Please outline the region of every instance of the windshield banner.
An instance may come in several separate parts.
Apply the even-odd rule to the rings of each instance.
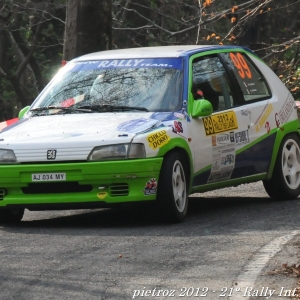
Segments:
[[[71,71],[75,72],[76,71],[92,70],[99,69],[127,68],[170,68],[175,69],[182,70],[182,58],[162,58],[160,59],[129,59],[123,60],[125,59],[110,60],[88,61],[81,61],[77,62],[71,67]]]

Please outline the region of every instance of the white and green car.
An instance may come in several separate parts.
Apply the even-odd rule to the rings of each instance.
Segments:
[[[189,194],[195,193],[262,180],[269,196],[280,200],[297,198],[300,193],[300,143],[299,132],[300,124],[292,95],[270,68],[248,49],[234,46],[166,46],[105,51],[82,56],[71,61],[63,67],[32,104],[20,112],[19,121],[3,129],[0,133],[0,222],[13,222],[22,220],[25,208],[31,210],[64,209],[105,207],[132,202],[155,202],[166,218],[175,221],[182,221],[187,214]]]

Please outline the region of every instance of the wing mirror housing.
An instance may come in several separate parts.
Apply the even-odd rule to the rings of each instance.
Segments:
[[[209,101],[205,99],[202,99],[198,100],[194,100],[193,102],[192,113],[192,117],[196,118],[199,117],[203,117],[211,115],[213,111],[213,107],[210,101]]]
[[[31,106],[27,106],[22,109],[20,111],[18,115],[18,118],[21,119],[22,119],[25,114],[26,114],[30,107]]]

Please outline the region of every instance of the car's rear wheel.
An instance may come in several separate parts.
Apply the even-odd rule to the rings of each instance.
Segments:
[[[289,200],[296,199],[300,194],[300,137],[296,134],[291,134],[284,138],[280,147],[271,180],[267,180],[263,181],[264,186],[266,191],[271,198],[278,200]]]
[[[0,212],[0,223],[16,223],[21,221],[23,217],[24,213],[24,209],[22,208],[17,208],[13,209],[1,209]]]
[[[187,213],[188,205],[188,180],[187,167],[183,155],[178,152],[171,152],[165,156],[162,167],[158,183],[158,191],[157,198],[164,217],[169,221],[174,222],[179,222],[183,221]]]

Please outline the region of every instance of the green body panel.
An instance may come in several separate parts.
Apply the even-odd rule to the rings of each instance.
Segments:
[[[193,187],[192,189],[192,193],[200,192],[205,192],[214,190],[227,187],[236,186],[242,184],[259,181],[265,179],[266,175],[264,174],[258,174],[252,176],[235,179],[208,184],[201,186]]]
[[[190,160],[190,164],[193,165],[193,163],[192,154],[188,143],[185,139],[181,138],[172,138],[168,143],[160,148],[158,154],[156,155],[160,157],[163,156],[168,152],[177,147],[181,148],[185,150],[189,156]]]
[[[188,143],[185,139],[181,138],[172,138],[169,143],[160,148],[160,149],[157,155],[162,157],[166,155],[166,153],[167,153],[177,148],[179,148],[183,150],[185,152],[189,159],[190,171],[189,178],[192,178],[193,176],[194,171],[193,164],[194,166],[193,160],[193,156],[190,148]],[[189,191],[191,188],[192,184],[192,180],[190,180],[190,184]]]
[[[119,203],[137,201],[155,200],[157,195],[144,195],[144,189],[146,184],[152,177],[158,180],[163,158],[150,158],[133,160],[80,163],[41,164],[4,165],[0,165],[0,188],[5,188],[8,194],[0,202],[0,207],[12,204],[42,204],[65,203],[77,203],[94,202]],[[81,185],[92,185],[92,190],[88,192],[61,193],[47,194],[24,194],[20,188],[25,187],[32,182],[31,174],[35,173],[56,173],[66,173],[66,182],[76,181]],[[109,192],[109,186],[113,184],[128,184],[129,188],[129,192],[127,196],[112,196]],[[101,197],[97,197],[99,192],[103,193]],[[100,190],[99,187],[106,187]],[[107,193],[105,197],[102,196]]]

